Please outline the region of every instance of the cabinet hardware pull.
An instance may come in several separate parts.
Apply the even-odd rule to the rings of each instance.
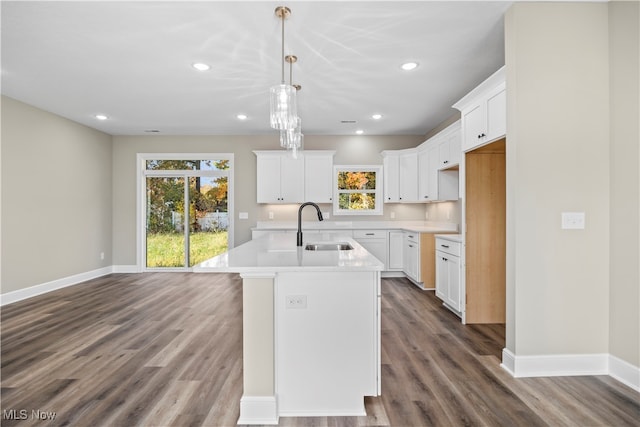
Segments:
[[[442,259],[445,261],[448,261],[448,259],[443,257]]]
[[[365,235],[370,236],[372,236],[376,234],[374,233],[365,233]]]
[[[447,245],[441,244],[441,247],[448,248],[449,248],[449,245]]]
[[[425,195],[424,198],[426,199],[430,196],[427,195]]]
[[[413,248],[413,245],[407,245],[411,248]]]
[[[450,161],[446,160],[445,159],[444,164],[446,164]]]

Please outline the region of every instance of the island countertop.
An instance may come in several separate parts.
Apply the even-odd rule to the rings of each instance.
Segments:
[[[385,265],[371,254],[352,238],[338,233],[309,234],[304,236],[304,243],[302,247],[296,247],[296,234],[288,233],[272,233],[268,235],[252,240],[215,257],[193,266],[193,272],[225,272],[246,273],[250,272],[313,271],[382,271]],[[326,243],[329,242],[341,242],[348,243],[354,248],[350,250],[335,250],[315,251],[305,250],[304,246],[311,243]]]

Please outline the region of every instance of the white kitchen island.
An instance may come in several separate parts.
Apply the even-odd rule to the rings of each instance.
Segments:
[[[239,424],[277,424],[280,416],[348,416],[365,415],[364,397],[380,395],[380,274],[384,265],[350,237],[337,234],[308,234],[302,247],[297,247],[295,236],[290,233],[272,233],[239,246],[194,267],[194,272],[237,272],[243,279],[243,395],[241,399]],[[348,243],[353,250],[305,250],[307,243]]]

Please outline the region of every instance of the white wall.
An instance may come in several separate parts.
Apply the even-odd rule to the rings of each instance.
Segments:
[[[298,205],[257,205],[256,200],[256,158],[252,150],[279,150],[278,137],[275,133],[271,135],[255,136],[113,136],[113,249],[114,265],[136,265],[136,163],[136,153],[180,153],[184,152],[235,153],[234,183],[235,225],[234,238],[236,246],[251,239],[250,228],[255,226],[257,221],[268,221],[268,212],[274,212],[276,220],[296,220]],[[422,136],[305,136],[305,148],[315,150],[336,150],[335,164],[382,164],[381,151],[389,149],[402,149],[416,146],[424,140]],[[421,204],[411,205],[385,205],[383,216],[349,217],[348,220],[365,219],[390,219],[391,210],[396,213],[396,220],[408,219],[423,220],[425,207]],[[238,212],[248,212],[249,220],[238,220]],[[331,211],[330,205],[321,205],[322,211]],[[314,220],[310,211],[305,213],[305,219]]]
[[[2,224],[2,258],[1,293],[6,293],[112,265],[111,228],[111,136],[9,98],[3,96],[1,116],[2,170]],[[101,251],[105,254],[104,260],[99,259]]]
[[[640,36],[639,32],[640,12],[640,2],[612,2],[609,6],[610,52],[611,70],[610,78],[611,102],[610,121],[611,125],[610,192],[611,239],[610,248],[610,306],[609,345],[611,354],[635,366],[640,366],[640,181],[640,110],[639,106],[640,94]]]
[[[506,14],[507,126],[507,349],[516,355],[596,354],[609,352],[609,174],[609,107],[608,16],[606,3],[515,3]],[[560,230],[561,211],[586,211],[586,230]]]

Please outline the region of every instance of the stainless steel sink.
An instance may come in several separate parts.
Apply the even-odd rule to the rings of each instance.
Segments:
[[[354,248],[348,243],[337,242],[339,243],[318,243],[308,244],[305,246],[305,250],[316,251],[336,251],[347,250],[351,250]]]

